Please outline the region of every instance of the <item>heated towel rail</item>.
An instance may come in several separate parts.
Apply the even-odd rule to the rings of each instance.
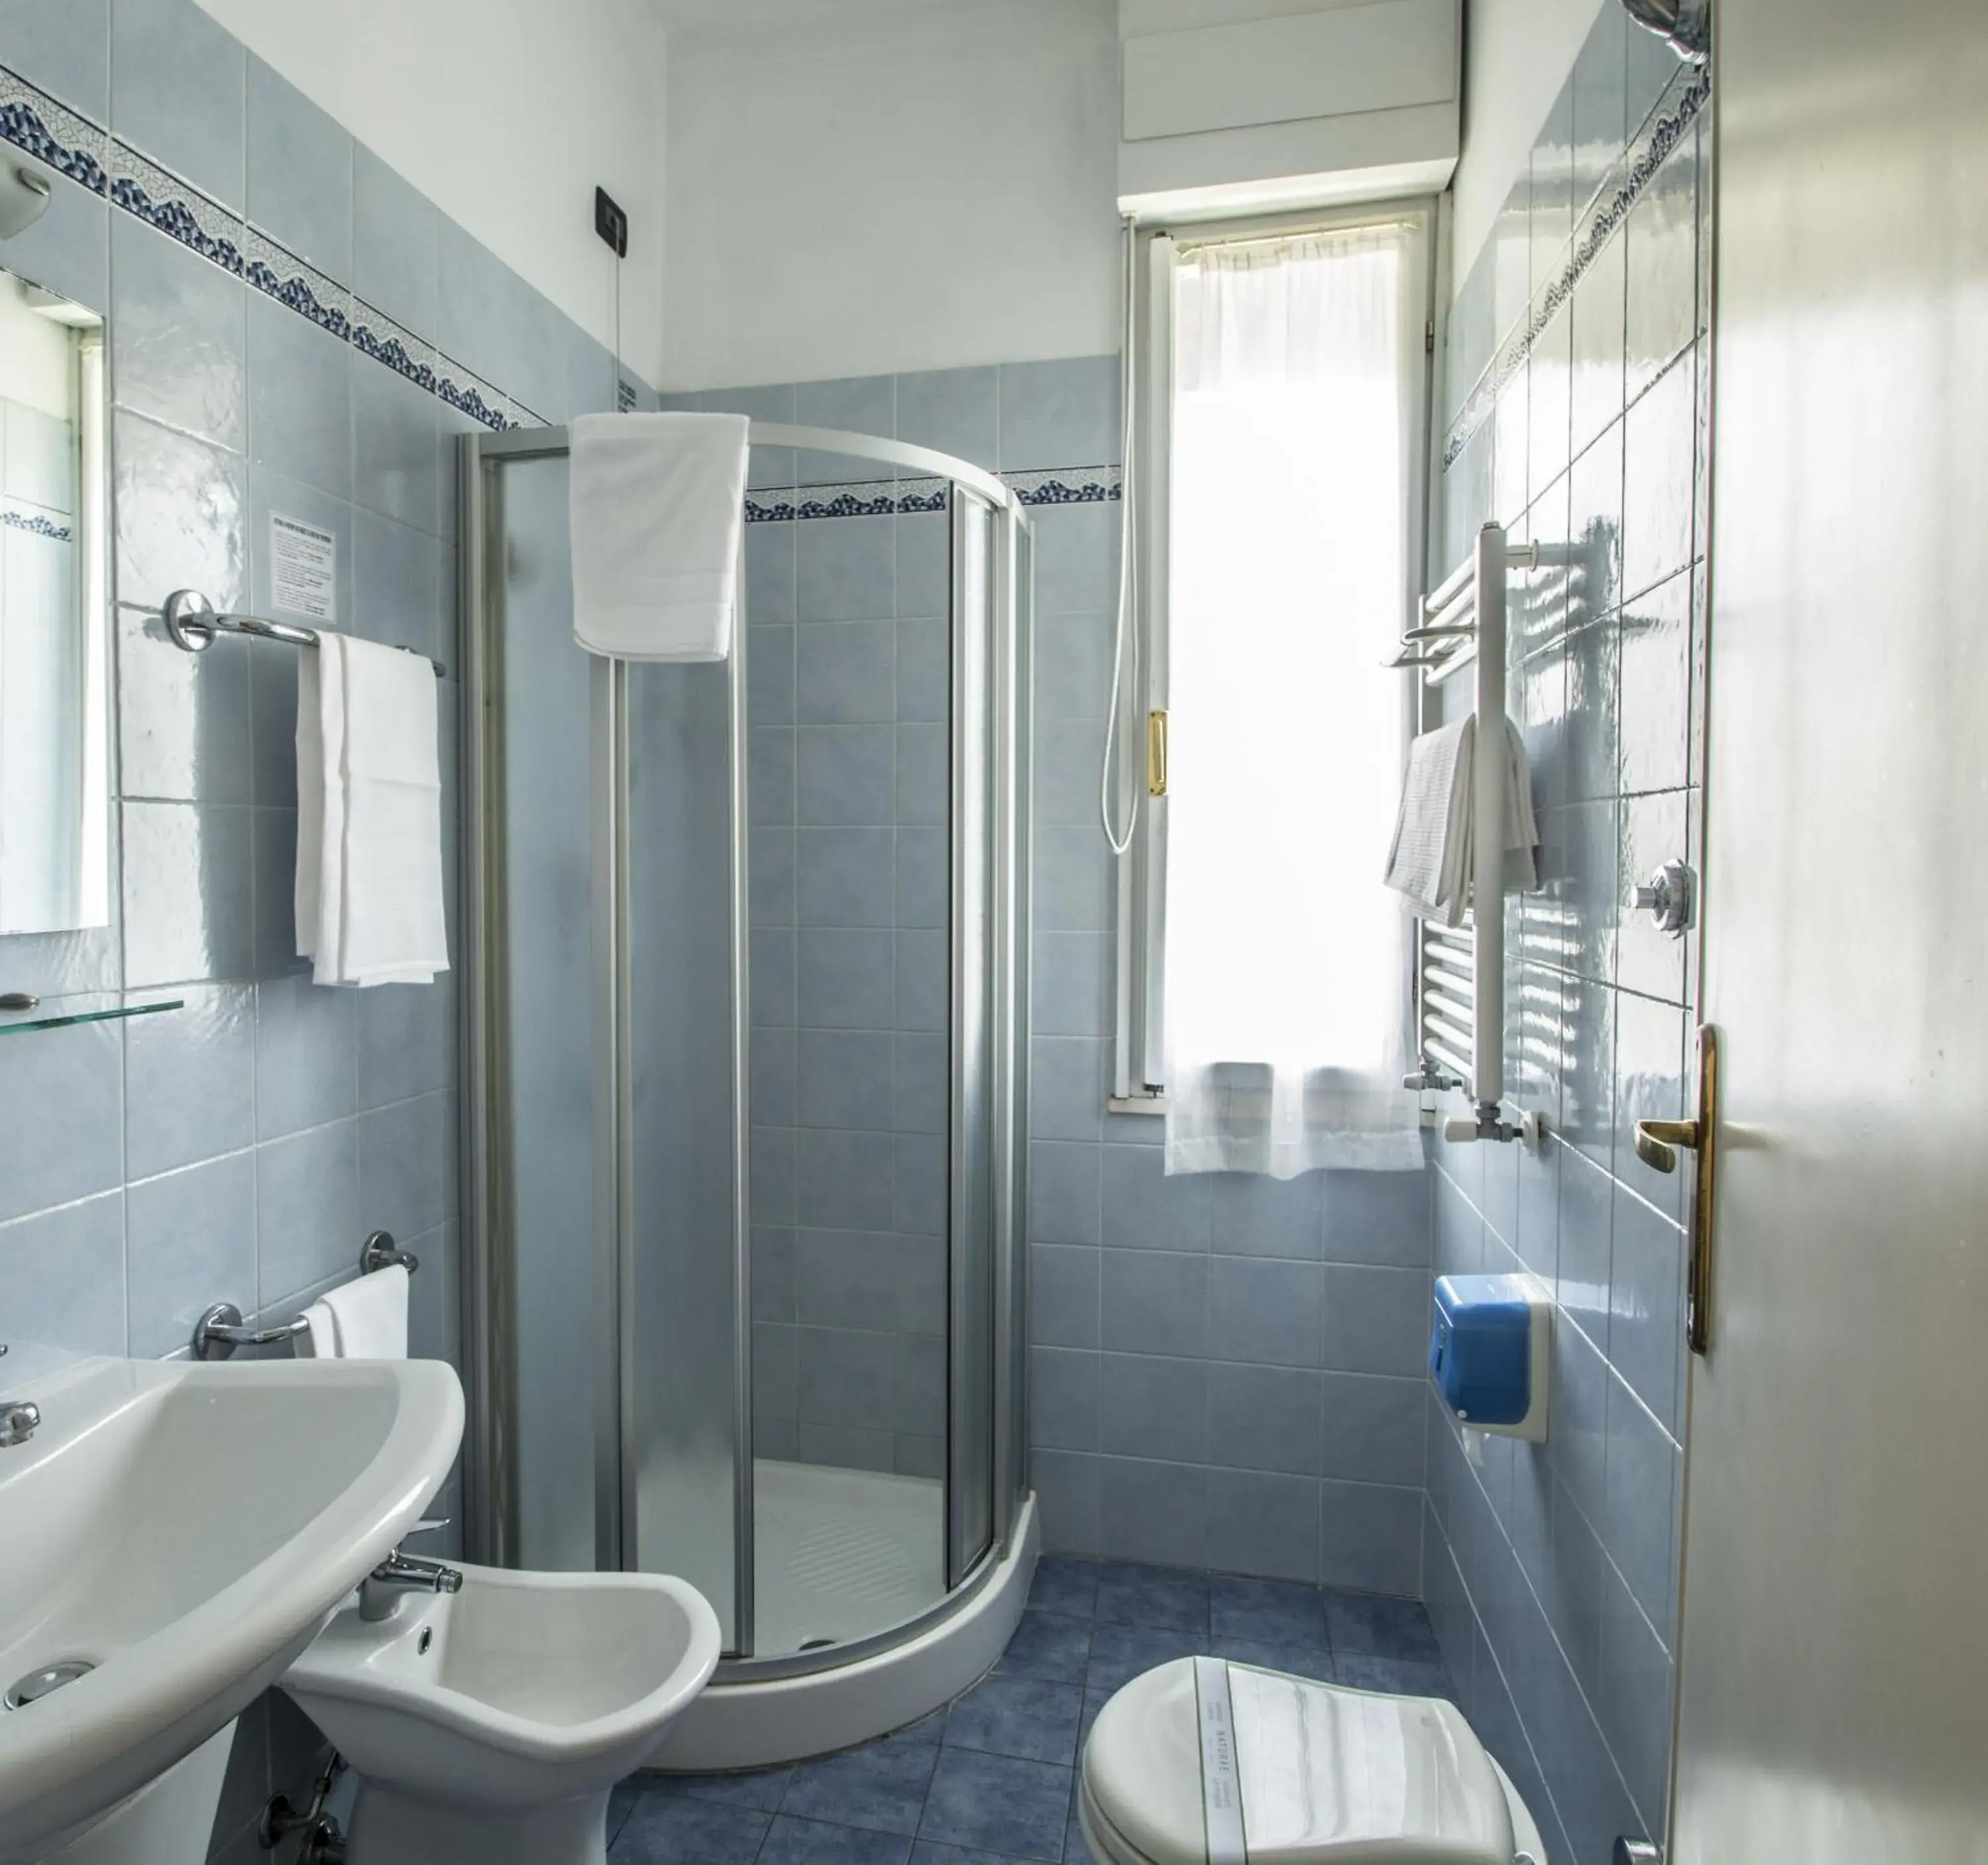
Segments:
[[[1390,665],[1421,670],[1425,684],[1434,687],[1467,668],[1475,668],[1471,909],[1460,926],[1422,918],[1416,929],[1415,990],[1420,1070],[1405,1080],[1410,1088],[1435,1092],[1461,1088],[1472,1104],[1473,1113],[1444,1123],[1450,1140],[1511,1140],[1522,1129],[1503,1119],[1505,1009],[1504,899],[1506,852],[1507,577],[1512,569],[1536,569],[1547,553],[1537,545],[1510,546],[1503,528],[1493,523],[1479,530],[1469,557],[1421,603],[1418,623],[1403,632],[1401,652]]]

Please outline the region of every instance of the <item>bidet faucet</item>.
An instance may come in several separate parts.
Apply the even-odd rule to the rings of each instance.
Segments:
[[[399,1593],[409,1590],[426,1590],[451,1595],[460,1591],[464,1581],[462,1572],[439,1562],[406,1555],[397,1549],[380,1562],[366,1578],[360,1587],[360,1617],[367,1623],[377,1622],[390,1616],[397,1607]]]

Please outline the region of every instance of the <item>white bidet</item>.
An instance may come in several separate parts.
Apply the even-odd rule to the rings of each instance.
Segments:
[[[652,1758],[672,1724],[709,1679],[720,1653],[721,1633],[708,1603],[685,1581],[656,1575],[516,1572],[457,1563],[463,1582],[455,1593],[401,1593],[384,1617],[368,1621],[357,1599],[347,1603],[282,1679],[282,1685],[349,1762],[359,1782],[347,1850],[351,1865],[604,1865],[607,1799],[614,1782]]]

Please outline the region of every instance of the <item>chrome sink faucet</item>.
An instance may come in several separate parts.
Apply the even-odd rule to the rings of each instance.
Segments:
[[[439,1594],[458,1593],[463,1583],[463,1574],[441,1562],[408,1555],[397,1550],[385,1559],[361,1582],[360,1616],[365,1621],[374,1623],[390,1616],[397,1608],[401,1593],[411,1590],[427,1590]]]
[[[0,1400],[0,1448],[11,1448],[28,1442],[42,1421],[39,1406],[32,1401]],[[8,1350],[5,1343],[0,1343],[0,1356],[4,1356]]]

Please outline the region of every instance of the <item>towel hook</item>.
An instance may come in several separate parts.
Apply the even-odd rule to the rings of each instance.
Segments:
[[[362,1247],[360,1259],[360,1273],[369,1274],[390,1267],[403,1267],[411,1275],[419,1269],[419,1260],[413,1253],[399,1249],[392,1234],[383,1228],[369,1234]]]

